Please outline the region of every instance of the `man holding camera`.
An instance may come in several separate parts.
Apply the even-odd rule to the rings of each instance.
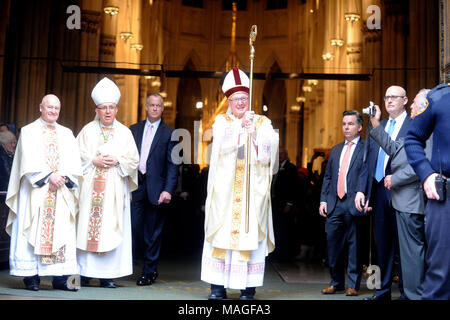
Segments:
[[[425,210],[426,223],[425,228],[425,234],[427,245],[427,251],[425,257],[427,268],[424,281],[422,299],[435,299],[450,300],[450,257],[449,253],[450,243],[449,227],[450,223],[450,178],[450,134],[450,84],[441,84],[430,91],[426,98],[428,103],[425,108],[412,123],[405,140],[405,148],[409,162],[419,177],[429,200]],[[425,142],[433,133],[433,145],[431,162],[426,158],[424,150]]]
[[[376,141],[391,158],[391,168],[392,174],[386,176],[384,180],[385,187],[391,191],[391,204],[396,213],[395,215],[398,229],[398,235],[404,292],[407,298],[413,300],[420,300],[422,292],[422,285],[424,274],[425,237],[424,230],[424,218],[425,198],[422,186],[419,178],[409,164],[404,147],[404,137],[394,142],[391,138],[380,124],[381,111],[377,105],[375,105],[375,114],[369,118],[373,128],[370,132],[370,136]],[[426,95],[430,90],[422,88],[416,96],[411,106],[411,117],[412,119],[427,106]],[[429,159],[431,156],[431,140],[429,139],[426,146],[426,154]]]
[[[369,206],[369,198],[373,209],[373,218],[377,250],[377,262],[381,272],[381,287],[375,290],[374,295],[365,299],[372,300],[390,300],[392,280],[394,273],[394,259],[397,252],[398,255],[398,246],[397,227],[395,215],[393,209],[390,204],[391,196],[389,190],[385,188],[385,176],[391,173],[390,165],[391,159],[378,144],[372,139],[368,139],[368,151],[367,160],[364,164],[358,181],[357,192],[355,199],[356,208],[361,212],[372,210]],[[400,86],[390,86],[387,90],[384,98],[386,111],[389,115],[389,119],[382,120],[380,124],[388,134],[392,140],[396,141],[405,136],[411,120],[405,109],[408,99],[406,95],[406,91]],[[402,292],[401,273],[399,269],[400,280],[399,281],[399,287]]]

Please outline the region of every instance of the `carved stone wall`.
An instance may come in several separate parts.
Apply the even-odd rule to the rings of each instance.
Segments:
[[[419,89],[434,86],[448,75],[449,55],[448,42],[448,1],[389,0],[289,1],[287,9],[267,10],[265,1],[248,1],[247,10],[237,12],[236,35],[236,56],[241,69],[250,72],[248,36],[251,25],[258,24],[258,35],[255,45],[255,72],[268,74],[275,63],[281,72],[352,73],[366,73],[371,75],[370,81],[359,82],[353,81],[320,80],[311,86],[307,80],[253,80],[253,109],[261,114],[264,96],[270,96],[278,113],[284,114],[284,130],[277,118],[274,125],[285,131],[282,144],[286,146],[293,161],[302,153],[302,166],[306,165],[316,149],[326,149],[342,140],[341,119],[343,111],[349,109],[361,110],[371,100],[382,105],[381,98],[389,85],[396,84],[406,87],[410,101]],[[73,73],[64,71],[64,66],[70,64],[100,65],[126,68],[182,70],[191,58],[196,71],[224,71],[230,53],[232,12],[222,9],[222,1],[203,1],[203,8],[184,7],[181,0],[78,0],[2,1],[0,17],[0,88],[2,121],[15,122],[21,127],[38,117],[38,105],[43,95],[52,91],[60,97],[63,105],[60,122],[72,128],[75,134],[94,116],[94,106],[90,94],[94,85],[105,74]],[[145,117],[145,98],[149,93],[162,91],[167,95],[164,120],[174,127],[180,114],[177,102],[180,78],[152,78],[124,75],[108,75],[118,83],[122,94],[117,118],[127,126]],[[203,121],[210,124],[219,105],[221,79],[199,79]],[[68,30],[66,26],[66,7],[77,3],[82,10],[81,30]],[[365,11],[369,5],[379,6],[381,14],[381,30],[367,29],[366,22],[370,15]],[[118,16],[108,16],[102,11],[104,4],[116,4],[120,9]],[[344,16],[347,11],[355,11],[360,14],[361,20],[354,22],[345,21]],[[345,40],[342,47],[331,46],[330,41],[334,36]],[[133,31],[133,38],[126,41],[120,38],[120,31]],[[303,118],[299,117],[300,108],[299,97],[305,97]],[[144,44],[142,51],[132,49],[130,45],[137,42]],[[322,54],[328,52],[334,54],[331,60],[322,60]],[[303,120],[303,135],[298,134]]]

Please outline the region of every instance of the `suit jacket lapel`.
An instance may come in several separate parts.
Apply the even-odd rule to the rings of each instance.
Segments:
[[[162,134],[164,123],[161,121],[158,127],[154,137],[152,141],[151,147],[150,150],[148,157],[149,159],[152,153],[159,141]]]
[[[357,144],[352,156],[349,166],[348,170],[350,170],[352,166],[356,160],[357,157],[359,153],[363,149],[364,143],[364,141],[360,138],[359,142]]]
[[[145,120],[139,124],[139,125],[137,129],[136,136],[137,140],[136,142],[139,153],[140,155],[142,142],[143,136],[143,135],[145,124]]]
[[[334,170],[334,171],[336,174],[336,181],[337,181],[339,173],[340,165],[340,159],[342,152],[342,150],[345,144],[345,140],[343,143],[339,144],[338,148],[337,146],[336,157],[336,164],[337,170]]]

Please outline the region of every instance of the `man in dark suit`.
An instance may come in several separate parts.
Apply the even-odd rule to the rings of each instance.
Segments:
[[[394,273],[394,260],[399,251],[396,218],[394,210],[390,204],[391,198],[390,190],[386,189],[384,184],[385,176],[391,174],[391,159],[377,143],[371,137],[368,141],[368,150],[367,161],[365,162],[358,180],[357,193],[355,200],[355,205],[360,212],[365,211],[373,210],[373,218],[377,251],[377,259],[381,274],[381,287],[375,291],[373,296],[365,299],[372,300],[390,300],[392,280]],[[390,86],[387,90],[384,98],[386,110],[389,115],[389,119],[382,120],[380,124],[391,137],[392,140],[396,141],[405,136],[410,124],[411,120],[405,109],[408,99],[406,95],[406,91],[401,87],[397,86]],[[399,278],[399,287],[403,295],[401,272],[401,267],[398,268]]]
[[[273,217],[274,231],[276,247],[274,251],[271,255],[275,260],[281,262],[290,260],[295,254],[295,250],[298,246],[295,240],[295,236],[297,232],[295,226],[294,205],[295,200],[298,196],[298,186],[297,169],[295,165],[291,163],[288,157],[288,152],[284,147],[279,147],[279,169],[273,179],[271,187],[271,192],[273,211]]]
[[[175,142],[171,140],[173,129],[164,123],[161,119],[164,108],[162,95],[152,93],[147,99],[146,111],[147,119],[130,127],[138,149],[140,153],[140,160],[138,174],[139,185],[137,190],[132,193],[131,211],[134,255],[139,255],[139,251],[143,246],[144,258],[144,264],[142,274],[136,283],[140,286],[150,285],[158,278],[157,265],[161,248],[162,234],[165,218],[164,205],[170,203],[173,192],[177,184],[178,166],[171,160],[171,155]]]
[[[354,205],[354,200],[356,192],[355,186],[363,164],[364,142],[360,137],[363,124],[362,116],[356,111],[350,110],[343,113],[342,127],[346,142],[335,145],[331,150],[322,185],[319,214],[326,218],[325,228],[327,236],[328,254],[328,260],[331,278],[330,286],[322,290],[322,294],[332,294],[345,289],[345,261],[344,252],[348,245],[348,262],[347,271],[348,279],[346,296],[356,296],[359,290],[362,270],[358,257],[359,227],[359,220],[361,213],[357,211]]]
[[[370,120],[373,128],[370,132],[371,137],[380,145],[391,158],[391,167],[392,175],[386,175],[384,180],[386,188],[391,191],[392,206],[396,213],[396,219],[398,230],[398,234],[403,285],[404,291],[406,298],[413,300],[420,300],[423,291],[422,284],[424,276],[425,266],[425,234],[424,227],[425,195],[419,178],[409,164],[404,147],[404,137],[394,142],[380,125],[381,112],[378,106],[375,106],[376,113]],[[425,108],[427,102],[425,98],[428,90],[423,88],[416,96],[411,106],[411,118],[413,119],[421,109]],[[425,150],[428,158],[431,158],[431,148],[432,142],[429,138]]]

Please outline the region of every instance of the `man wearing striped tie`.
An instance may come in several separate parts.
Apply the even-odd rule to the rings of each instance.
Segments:
[[[345,260],[348,260],[347,272],[348,278],[346,296],[356,296],[360,287],[361,273],[361,265],[358,258],[359,231],[360,217],[364,212],[358,212],[353,204],[356,193],[356,183],[363,165],[364,142],[360,137],[363,124],[362,116],[356,111],[352,110],[343,112],[342,128],[345,139],[344,143],[337,144],[331,149],[323,181],[320,201],[319,214],[326,218],[325,229],[327,236],[328,257],[331,279],[330,286],[322,290],[322,294],[333,294],[339,291],[343,291],[345,287]],[[348,259],[345,259],[344,254],[347,246]]]
[[[399,251],[396,218],[394,211],[390,203],[391,196],[390,191],[385,186],[385,176],[391,175],[390,158],[375,140],[371,138],[369,140],[367,160],[364,164],[358,182],[357,188],[358,192],[355,199],[355,206],[360,212],[372,210],[377,251],[377,263],[380,268],[381,274],[381,287],[376,289],[373,296],[365,299],[372,300],[391,300],[391,291],[392,279],[394,275],[394,260]],[[406,95],[406,91],[400,86],[390,86],[387,90],[384,98],[386,110],[390,118],[382,120],[380,124],[391,137],[395,141],[405,136],[410,124],[411,120],[405,109],[408,99]],[[401,270],[399,265],[398,269],[399,279],[399,288],[403,296]]]

